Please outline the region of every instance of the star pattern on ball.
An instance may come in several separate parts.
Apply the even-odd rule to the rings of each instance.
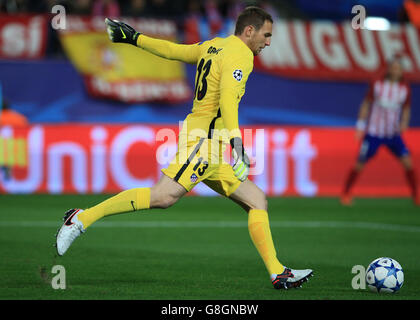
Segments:
[[[398,280],[398,272],[402,273],[402,269],[397,261],[395,264],[393,259],[383,257],[385,258],[379,258],[375,260],[370,264],[368,268],[367,273],[371,271],[373,275],[374,279],[369,280],[370,286],[376,287],[378,293],[383,291],[394,292],[398,291],[401,287],[403,283],[403,279],[400,283]],[[395,282],[391,281],[391,283],[396,283],[390,286],[390,282],[389,281],[390,277],[395,278]],[[379,280],[377,273],[379,268],[381,274]],[[384,271],[387,273],[384,275]]]

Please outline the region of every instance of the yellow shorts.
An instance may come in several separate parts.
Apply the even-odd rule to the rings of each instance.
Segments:
[[[223,153],[224,149],[222,143],[216,142],[210,139],[205,138],[201,138],[184,144],[179,144],[177,152],[174,158],[166,169],[161,170],[167,176],[173,179],[183,186],[188,191],[192,190],[198,183],[202,182],[218,193],[225,196],[229,196],[237,189],[241,182],[235,175],[231,165],[223,159]]]

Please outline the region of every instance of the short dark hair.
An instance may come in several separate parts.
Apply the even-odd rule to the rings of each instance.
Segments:
[[[235,29],[235,35],[240,35],[244,31],[245,27],[250,25],[254,26],[256,30],[260,29],[266,21],[273,23],[273,19],[272,19],[271,15],[264,10],[255,6],[251,6],[244,9],[240,14],[237,19]]]

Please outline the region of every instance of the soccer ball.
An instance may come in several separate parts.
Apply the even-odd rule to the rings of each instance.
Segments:
[[[381,257],[371,262],[367,269],[366,276],[366,282],[370,290],[374,292],[378,292],[383,293],[383,292],[392,293],[399,291],[404,281],[404,274],[401,265],[395,260],[391,258],[385,257]]]

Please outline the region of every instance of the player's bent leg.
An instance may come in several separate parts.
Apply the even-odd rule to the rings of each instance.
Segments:
[[[248,214],[248,227],[250,236],[265,264],[270,276],[273,276],[283,272],[284,268],[277,258],[269,226],[269,222],[267,210],[267,200],[263,191],[250,180],[246,180],[240,184],[236,190],[228,197],[240,205]]]
[[[228,197],[237,203],[248,212],[248,228],[251,239],[264,262],[275,289],[284,289],[300,287],[313,273],[311,269],[301,270],[295,270],[284,267],[277,258],[275,249],[270,229],[267,208],[267,200],[263,191],[250,180],[246,180]]]
[[[106,216],[130,212],[152,208],[166,208],[173,204],[186,193],[186,190],[180,185],[163,174],[158,183],[153,188],[135,188],[124,191],[102,202],[95,206],[85,210],[79,209],[71,209],[66,212],[64,218],[64,222],[57,234],[56,241],[57,252],[60,256],[64,254],[77,237],[78,237],[91,225],[96,221]]]
[[[420,195],[418,191],[416,173],[413,167],[412,162],[411,156],[408,154],[406,154],[400,157],[400,161],[405,170],[405,176],[411,191],[411,194],[414,204],[420,206]]]
[[[140,210],[149,209],[150,205],[151,188],[134,188],[120,192],[114,196],[96,205],[85,210],[78,215],[78,219],[82,222],[84,229],[86,229],[95,222],[100,219],[107,216]]]
[[[417,179],[415,171],[413,167],[413,162],[410,153],[401,136],[397,135],[392,138],[386,145],[391,152],[397,157],[398,157],[401,163],[405,170],[405,174],[407,182],[409,186],[414,204],[420,205],[420,194],[418,194]]]
[[[345,206],[349,206],[352,205],[352,200],[351,189],[352,187],[355,183],[358,177],[364,168],[365,162],[358,160],[355,165],[349,172],[346,178],[342,194],[341,195],[340,200],[341,204]]]
[[[171,178],[163,174],[158,182],[151,188],[150,203],[150,208],[164,208],[164,209],[169,207],[175,203],[183,196],[187,193],[187,190],[180,184]]]
[[[408,154],[401,156],[400,159],[399,159],[405,170],[411,170],[412,168],[412,160],[410,155]]]
[[[345,181],[343,190],[340,199],[342,205],[348,206],[352,204],[352,199],[351,190],[363,169],[365,165],[377,152],[379,147],[384,143],[383,139],[379,138],[366,134],[364,138],[360,147],[358,157],[355,165],[349,172],[347,176]]]
[[[90,226],[95,222],[103,217],[118,214],[144,209],[148,209],[150,206],[150,188],[134,188],[122,192],[90,208],[84,210],[80,209],[71,209],[66,212],[64,218],[64,222],[57,234],[56,241],[56,247],[58,255],[62,256],[68,249],[77,237],[78,237]]]
[[[267,201],[265,193],[256,185],[251,181],[247,179],[239,185],[235,191],[229,196],[230,199],[237,203],[248,212],[253,209],[267,210]]]

